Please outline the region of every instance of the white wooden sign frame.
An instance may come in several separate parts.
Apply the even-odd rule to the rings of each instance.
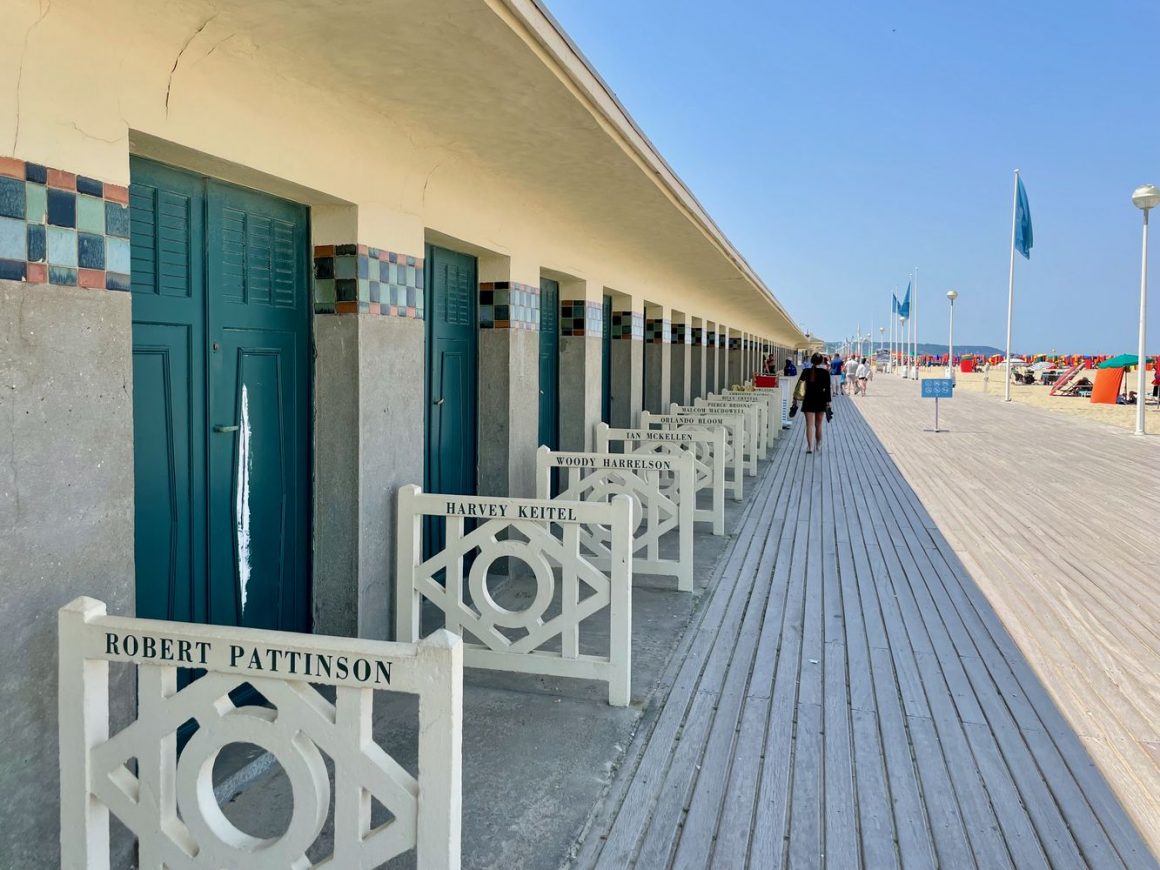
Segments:
[[[443,612],[446,630],[461,636],[468,631],[478,642],[464,642],[464,664],[469,667],[603,681],[608,683],[609,705],[624,707],[630,702],[631,676],[632,499],[619,495],[607,502],[479,497],[422,493],[418,486],[408,485],[398,490],[397,637],[412,641],[420,635],[421,599],[427,599]],[[494,601],[487,587],[487,570],[496,559],[507,556],[527,563],[536,579],[537,592],[530,608],[511,612]],[[609,612],[610,636],[607,656],[579,653],[581,621],[606,608]],[[423,517],[445,517],[446,529],[444,549],[426,559],[422,559],[421,533]],[[593,527],[608,528],[603,566],[583,552],[580,539]],[[546,619],[543,615],[555,598],[556,573],[560,573],[561,613]],[[512,641],[496,627],[527,630],[527,634]],[[559,635],[561,651],[538,649]],[[478,548],[480,552],[465,573],[465,557]],[[467,519],[479,520],[476,529],[464,531]],[[593,592],[581,600],[581,582]],[[435,578],[442,571],[445,584]]]
[[[781,384],[782,398],[782,428],[787,429],[794,424],[790,417],[790,405],[793,400],[793,393],[797,388],[797,375],[792,375],[789,377],[783,377],[777,382]]]
[[[703,415],[718,416],[722,414],[734,414],[742,419],[741,435],[741,450],[745,472],[749,476],[756,476],[759,461],[758,438],[760,432],[758,407],[747,403],[731,403],[717,402],[711,403],[702,398],[697,398],[693,406],[671,406],[670,412],[685,415]]]
[[[651,457],[557,451],[542,447],[536,451],[536,493],[541,496],[550,492],[552,469],[561,469],[560,491],[556,499],[578,499],[587,503],[599,503],[622,494],[632,502],[632,572],[676,578],[676,588],[683,592],[693,592],[693,568],[694,458],[688,454]],[[597,566],[605,566],[611,558],[608,535],[594,524],[580,532],[581,543]],[[677,559],[660,558],[660,538],[675,530],[677,538]]]
[[[633,504],[632,531],[632,569],[634,574],[640,573],[675,577],[679,591],[693,591],[694,456],[686,451],[662,456],[637,456],[621,454],[552,451],[542,446],[537,451],[537,493],[542,497],[550,491],[551,470],[559,467],[563,478],[557,498],[600,502],[622,495],[629,497]],[[609,537],[595,524],[581,532],[581,542],[596,565],[604,567],[610,559]],[[660,556],[661,538],[670,532],[677,533],[678,555],[677,559],[665,559]]]
[[[682,430],[687,429],[712,431],[720,427],[725,432],[725,451],[724,456],[726,489],[731,492],[734,501],[742,501],[744,494],[744,479],[746,471],[746,460],[743,448],[745,433],[745,420],[743,414],[709,414],[706,409],[697,409],[690,406],[679,406],[674,403],[670,407],[670,412],[665,414],[641,413],[641,428],[650,428],[654,426],[662,430]]]
[[[731,399],[739,398],[743,400],[755,401],[754,396],[764,400],[767,408],[767,446],[771,447],[780,435],[781,427],[781,387],[755,387],[751,390],[745,391],[730,391],[722,394],[722,398]]]
[[[694,401],[697,406],[728,410],[735,409],[747,414],[751,409],[755,417],[755,434],[754,443],[758,458],[763,460],[767,458],[770,444],[770,422],[768,418],[768,402],[758,397],[742,399],[736,398],[737,394],[712,394]]]
[[[61,866],[70,870],[108,870],[111,813],[137,837],[140,868],[195,870],[238,866],[263,870],[320,866],[371,868],[414,847],[419,868],[459,868],[461,844],[462,642],[448,632],[437,632],[417,645],[108,616],[104,602],[82,596],[59,610],[59,718]],[[294,807],[288,829],[279,837],[261,840],[237,829],[224,815],[213,793],[213,764],[225,744],[252,742],[272,753],[289,777]],[[419,696],[419,777],[414,778],[373,740],[373,692],[387,690]],[[109,732],[109,662],[127,662],[136,665],[139,689],[137,719],[113,736]],[[330,813],[331,787],[323,752],[334,762],[334,843],[332,855],[316,866],[306,856]],[[249,682],[272,706],[235,706],[228,693]],[[389,809],[394,819],[371,829],[371,797]],[[192,717],[199,726],[177,757],[177,730]],[[178,667],[202,669],[205,674],[178,691]],[[334,703],[313,688],[312,683],[334,687]]]
[[[595,450],[599,453],[608,453],[611,442],[620,442],[628,453],[637,455],[690,453],[694,459],[694,506],[693,521],[709,524],[715,537],[724,534],[725,458],[725,431],[723,427],[699,430],[690,429],[674,430],[650,429],[647,424],[648,412],[642,412],[641,428],[631,429],[611,428],[605,423],[597,424]],[[696,497],[703,490],[708,490],[711,497],[711,507],[697,508]]]

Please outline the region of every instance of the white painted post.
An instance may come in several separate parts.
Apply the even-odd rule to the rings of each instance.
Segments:
[[[608,694],[610,706],[625,707],[631,702],[631,679],[632,571],[631,563],[632,539],[631,527],[632,501],[629,496],[622,494],[612,497],[612,529],[610,576],[611,583],[610,622],[610,676]]]
[[[404,642],[415,642],[420,636],[421,601],[419,592],[413,583],[404,582],[404,577],[412,576],[414,568],[419,565],[422,551],[421,542],[422,517],[414,508],[414,502],[421,490],[416,485],[403,485],[398,492],[396,524],[397,536],[396,609],[396,640]]]
[[[426,684],[419,706],[419,783],[417,833],[417,865],[420,870],[438,870],[461,867],[462,768],[463,644],[457,636],[445,630],[438,630],[418,643],[417,655]]]
[[[107,807],[93,797],[91,751],[109,738],[109,668],[107,660],[87,660],[84,651],[85,627],[89,620],[106,614],[105,603],[82,596],[61,609],[58,614],[59,648],[58,671],[58,724],[60,783],[60,832],[61,866],[65,870],[108,870],[110,857],[109,814]]]

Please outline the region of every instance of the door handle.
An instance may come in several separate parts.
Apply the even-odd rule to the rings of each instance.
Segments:
[[[445,398],[441,398],[432,403],[436,406],[441,406],[445,403]]]
[[[239,425],[213,425],[213,431],[217,433],[230,433],[239,431]]]

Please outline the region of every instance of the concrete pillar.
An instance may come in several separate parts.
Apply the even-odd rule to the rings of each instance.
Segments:
[[[644,369],[644,391],[643,408],[653,413],[660,413],[667,409],[671,388],[671,309],[666,306],[647,304],[645,314],[645,341],[643,349]]]
[[[614,428],[636,426],[642,408],[644,332],[643,302],[641,298],[618,293],[613,298],[611,350],[611,424]]]
[[[601,398],[603,313],[602,288],[601,282],[561,281],[560,345],[560,353],[560,449],[566,451],[586,451],[593,449],[596,425],[600,422]]]
[[[480,257],[479,264],[480,292],[491,291],[497,308],[502,297],[510,307],[508,320],[481,324],[479,336],[478,491],[481,496],[535,497],[535,452],[538,445],[539,344],[539,270],[525,263],[518,273],[509,257]]]
[[[672,340],[670,347],[671,361],[671,377],[669,402],[680,404],[690,404],[691,347],[690,343],[690,333],[691,319],[686,313],[673,311]]]
[[[702,350],[703,388],[700,395],[704,396],[716,391],[716,367],[715,344],[715,330],[717,326],[713,321],[704,321],[701,346]]]
[[[690,402],[705,395],[706,378],[705,365],[706,356],[704,344],[704,321],[698,318],[693,318],[688,337],[690,344]]]
[[[728,328],[722,326],[717,334],[717,353],[718,391],[723,391],[732,387],[729,378],[729,361]]]
[[[0,697],[5,699],[3,748],[0,752],[0,776],[6,796],[0,811],[0,867],[59,867],[57,671],[57,609],[84,594],[106,602],[110,615],[133,615],[135,606],[134,555],[133,358],[130,293],[49,283],[43,264],[19,261],[26,280],[0,280],[0,369],[3,386],[0,480],[0,589],[4,615],[0,646]],[[109,701],[115,731],[131,719],[136,702],[134,670],[125,667],[111,669]],[[114,837],[113,866],[128,866],[128,855]]]
[[[707,339],[707,347],[706,352],[708,361],[706,366],[707,374],[707,392],[719,393],[722,389],[723,375],[721,344],[721,327],[720,323],[713,323]]]
[[[314,440],[323,447],[315,451],[313,590],[313,624],[317,633],[378,639],[393,638],[395,493],[402,484],[423,485],[424,445],[422,436],[425,405],[425,328],[423,319],[355,313],[315,316],[315,352]]]
[[[729,385],[741,383],[741,373],[743,368],[742,349],[742,341],[740,332],[736,330],[729,330],[729,363],[727,373],[727,381]]]

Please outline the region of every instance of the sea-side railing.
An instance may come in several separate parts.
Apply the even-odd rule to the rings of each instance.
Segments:
[[[634,455],[675,455],[688,451],[694,458],[694,501],[693,522],[709,524],[715,536],[724,535],[725,455],[725,430],[723,426],[703,429],[665,430],[651,427],[647,422],[652,416],[643,411],[640,429],[611,428],[605,423],[597,424],[595,450],[599,453],[609,453],[612,445],[620,447],[624,453]],[[698,501],[702,492],[708,494],[710,505],[702,508]],[[675,487],[675,481],[661,481],[667,493]]]
[[[108,616],[104,603],[82,596],[59,611],[59,730],[62,866],[71,870],[109,868],[111,814],[138,839],[138,867],[160,870],[242,867],[257,870],[322,867],[376,867],[413,848],[421,868],[458,868],[460,861],[461,798],[462,642],[448,632],[438,632],[416,645]],[[289,827],[270,840],[245,834],[227,819],[214,795],[213,768],[222,748],[233,743],[251,743],[274,755],[289,780],[293,803]],[[418,695],[418,777],[412,776],[373,739],[372,726],[373,693],[380,690]],[[109,662],[135,665],[138,691],[136,720],[110,735]],[[333,806],[334,827],[331,854],[309,858]],[[237,705],[238,689],[249,685],[266,703]],[[387,821],[372,827],[372,798],[390,812]],[[191,719],[197,725],[178,755],[178,730]],[[179,669],[198,670],[201,675],[179,689]],[[314,687],[331,687],[333,701]],[[334,770],[332,789],[326,758]]]
[[[620,496],[629,497],[632,505],[632,572],[676,577],[680,591],[693,591],[694,457],[688,453],[646,456],[624,454],[557,452],[542,446],[537,452],[537,492],[541,497],[548,494],[553,468],[559,468],[563,477],[557,499],[605,502]],[[614,542],[607,529],[594,523],[581,531],[581,545],[596,565],[606,569],[613,557],[612,546]],[[662,555],[662,537],[671,532],[676,534],[676,553],[669,557]]]
[[[424,599],[441,612],[443,627],[464,638],[464,664],[469,667],[607,681],[609,703],[615,707],[629,704],[631,663],[632,500],[624,495],[605,502],[554,499],[491,498],[423,493],[417,486],[403,486],[398,494],[397,637],[411,642],[421,636]],[[606,610],[610,628],[607,654],[581,653],[581,622]],[[529,579],[535,584],[530,605],[514,611],[497,602],[492,583],[516,583]],[[442,524],[441,546],[436,552],[422,553],[422,530],[425,517]],[[599,527],[606,542],[603,560],[594,559],[581,540]],[[506,566],[495,564],[506,557]]]

